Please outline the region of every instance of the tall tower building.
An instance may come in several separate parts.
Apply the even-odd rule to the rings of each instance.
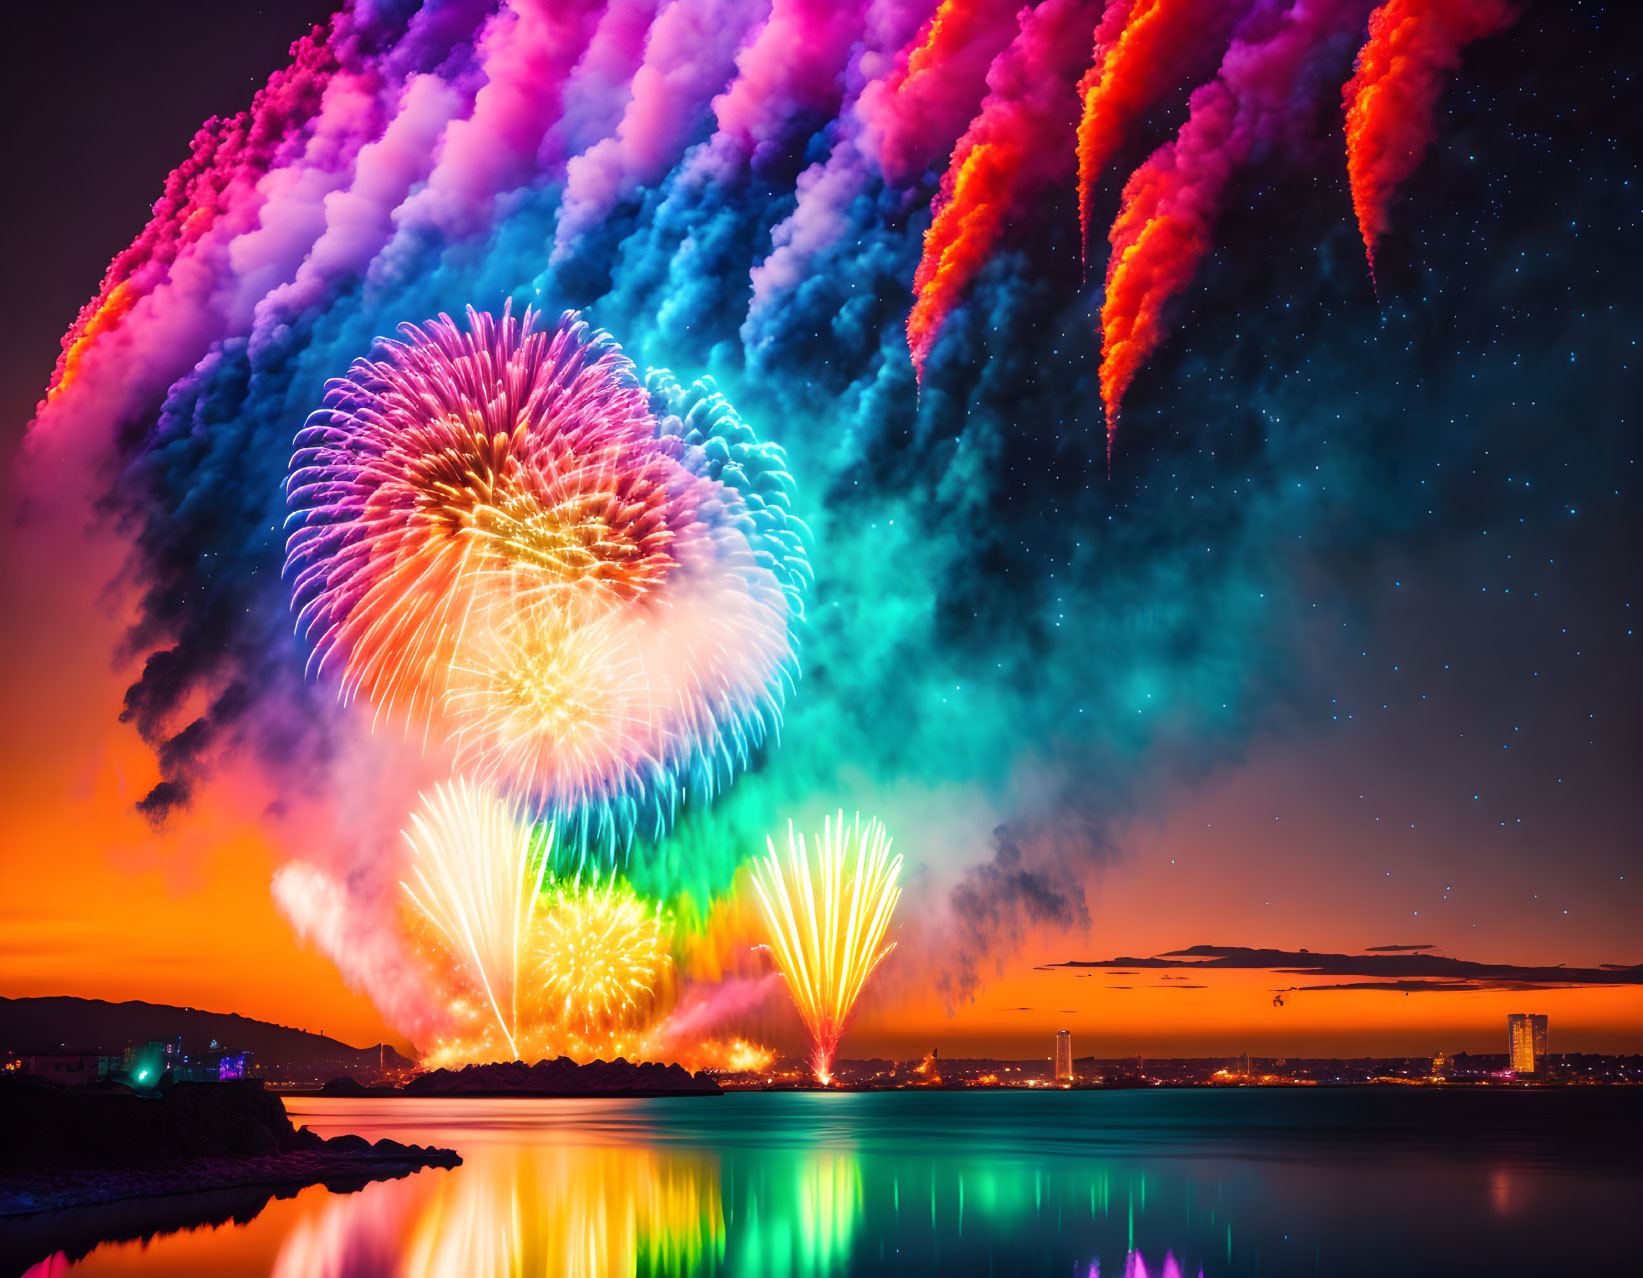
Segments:
[[[1547,1016],[1540,1014],[1509,1014],[1508,1019],[1508,1066],[1514,1074],[1536,1074],[1545,1069],[1547,1061]]]
[[[1069,1031],[1063,1030],[1057,1032],[1055,1047],[1055,1081],[1060,1082],[1072,1082],[1074,1077],[1071,1036]]]

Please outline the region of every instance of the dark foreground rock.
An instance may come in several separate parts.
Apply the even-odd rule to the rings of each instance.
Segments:
[[[299,1187],[320,1182],[334,1189],[354,1189],[373,1179],[400,1176],[426,1166],[455,1167],[462,1160],[452,1151],[347,1135],[326,1140],[292,1125],[280,1101],[256,1081],[176,1085],[160,1096],[139,1095],[117,1085],[63,1089],[20,1077],[0,1084],[0,1217],[141,1198],[248,1187]]]
[[[548,1097],[610,1096],[668,1096],[723,1095],[720,1086],[705,1074],[693,1074],[676,1064],[634,1063],[621,1059],[580,1064],[562,1057],[527,1065],[521,1061],[468,1066],[458,1070],[439,1069],[414,1077],[398,1094],[406,1096],[493,1096],[498,1095]]]

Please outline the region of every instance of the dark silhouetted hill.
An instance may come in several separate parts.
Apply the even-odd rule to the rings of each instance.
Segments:
[[[237,1015],[135,1001],[113,1003],[101,1000],[59,996],[24,998],[0,998],[0,1049],[24,1055],[84,1050],[118,1053],[128,1045],[182,1038],[184,1052],[206,1051],[214,1039],[224,1051],[252,1051],[260,1069],[321,1078],[350,1073],[375,1073],[379,1062],[379,1046],[356,1048],[329,1037]],[[413,1064],[389,1046],[381,1055],[389,1069]]]

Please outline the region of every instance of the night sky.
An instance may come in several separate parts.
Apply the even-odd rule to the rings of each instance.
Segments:
[[[1636,632],[1643,522],[1637,474],[1643,113],[1635,62],[1643,21],[1629,6],[1544,5],[1470,49],[1439,103],[1436,144],[1396,200],[1372,288],[1347,189],[1337,86],[1322,93],[1315,121],[1233,177],[1209,252],[1127,397],[1109,462],[1097,383],[1101,287],[1082,285],[1073,184],[1056,183],[981,272],[916,386],[899,336],[929,203],[867,194],[847,210],[847,246],[754,337],[744,327],[750,249],[790,208],[798,171],[826,156],[824,118],[797,127],[786,152],[677,206],[640,195],[551,276],[552,217],[525,201],[481,251],[426,254],[403,287],[367,304],[347,286],[281,329],[256,376],[225,371],[163,409],[156,394],[102,432],[20,449],[65,328],[136,230],[200,120],[240,110],[325,7],[81,7],[35,14],[8,83],[4,287],[13,329],[0,370],[7,503],[0,790],[7,825],[0,993],[138,997],[236,1011],[374,1042],[385,1022],[314,947],[300,947],[267,892],[274,867],[341,829],[337,866],[395,834],[339,801],[354,746],[329,689],[306,684],[278,578],[280,539],[264,535],[304,402],[378,331],[545,281],[544,306],[581,306],[645,360],[717,377],[742,413],[788,449],[818,546],[804,667],[780,746],[715,807],[688,810],[668,844],[636,851],[655,890],[711,895],[781,814],[861,807],[886,817],[914,868],[903,921],[918,957],[888,968],[845,1052],[1036,1052],[1065,1024],[1095,1053],[1501,1051],[1505,1011],[1548,1011],[1558,1051],[1643,1049],[1639,984],[1506,973],[1450,988],[1299,992],[1275,1010],[1273,989],[1387,980],[1368,963],[1309,979],[1233,967],[1191,989],[1048,966],[1220,945],[1360,956],[1368,946],[1429,946],[1463,962],[1586,969],[1643,962],[1643,692]],[[1114,165],[1121,178],[1181,125],[1187,85],[1147,116]],[[656,268],[633,245],[671,246],[667,210],[701,234],[695,258]],[[1101,193],[1103,228],[1119,203],[1115,180]],[[143,661],[170,649],[163,679]]]

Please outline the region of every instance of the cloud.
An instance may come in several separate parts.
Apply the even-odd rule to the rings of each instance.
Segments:
[[[1118,958],[1098,960],[1070,960],[1049,966],[1065,969],[1126,967],[1135,969],[1260,970],[1294,976],[1359,976],[1384,979],[1349,983],[1285,987],[1294,990],[1376,989],[1408,993],[1455,990],[1560,988],[1578,986],[1643,984],[1643,965],[1604,965],[1592,968],[1478,963],[1430,953],[1387,953],[1388,949],[1429,951],[1432,947],[1378,947],[1358,955],[1207,945],[1196,945],[1149,958]],[[1167,988],[1203,988],[1180,985]],[[1165,975],[1162,980],[1184,979]]]

